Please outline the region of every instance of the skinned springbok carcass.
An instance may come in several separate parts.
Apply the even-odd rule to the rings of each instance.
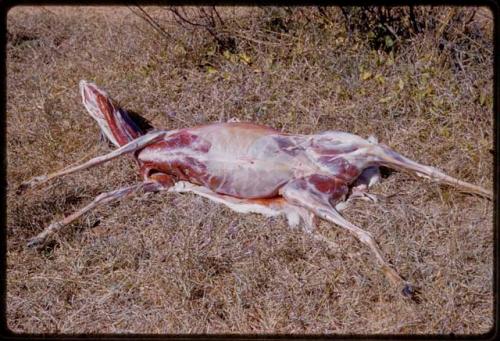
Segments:
[[[55,222],[29,241],[28,246],[43,245],[48,238],[59,230],[95,207],[139,191],[152,192],[165,190],[175,192],[192,192],[225,205],[238,212],[255,212],[270,216],[285,215],[290,226],[301,225],[316,238],[327,241],[314,230],[316,217],[322,218],[346,229],[353,234],[373,252],[381,269],[391,282],[399,286],[405,296],[414,296],[416,289],[399,275],[386,261],[371,234],[343,218],[339,213],[346,201],[356,197],[375,201],[376,197],[367,193],[367,189],[380,179],[379,167],[385,167],[411,173],[468,192],[491,198],[492,192],[483,188],[451,177],[434,168],[417,163],[397,153],[372,139],[367,140],[349,133],[329,131],[313,135],[295,135],[283,133],[264,126],[238,122],[220,123],[175,130],[157,130],[143,131],[134,118],[121,108],[102,90],[92,83],[80,81],[80,90],[84,106],[99,125],[104,135],[118,148],[108,154],[94,158],[82,164],[47,175],[39,176],[21,184],[18,193],[54,178],[98,165],[126,154],[132,154],[139,166],[143,182],[98,195],[91,203],[60,221]]]

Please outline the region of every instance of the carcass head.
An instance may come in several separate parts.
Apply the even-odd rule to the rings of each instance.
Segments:
[[[123,145],[131,141],[144,134],[145,132],[137,122],[137,119],[133,119],[129,113],[118,106],[116,102],[103,90],[98,88],[95,84],[82,80],[80,82],[80,91],[83,103],[88,112],[97,122],[106,138],[118,147]],[[138,116],[137,114],[132,116]]]

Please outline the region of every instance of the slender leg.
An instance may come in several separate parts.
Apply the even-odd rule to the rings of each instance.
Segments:
[[[474,193],[490,199],[493,197],[493,192],[482,187],[465,182],[447,175],[433,167],[420,164],[397,153],[386,146],[379,144],[369,149],[367,157],[368,156],[374,157],[377,163],[393,169],[409,172],[421,177],[427,178],[438,183],[447,184],[468,193]]]
[[[44,244],[47,238],[58,232],[65,226],[69,224],[91,210],[99,206],[121,198],[142,189],[146,191],[151,191],[158,190],[161,185],[151,182],[143,182],[143,183],[121,188],[116,190],[100,194],[89,204],[77,211],[59,221],[52,223],[39,234],[29,240],[27,245],[31,247]]]
[[[105,155],[94,158],[80,165],[68,168],[46,175],[38,176],[28,181],[22,183],[18,188],[17,193],[20,194],[27,189],[43,183],[57,177],[69,174],[98,165],[118,157],[124,154],[133,152],[146,146],[164,137],[167,132],[165,131],[157,131],[142,136],[136,139]]]
[[[300,179],[288,183],[282,190],[282,195],[288,201],[296,205],[301,206],[309,210],[321,218],[329,221],[346,229],[353,234],[364,244],[368,246],[375,256],[381,269],[389,280],[393,283],[401,287],[405,296],[411,296],[415,293],[415,289],[398,274],[385,260],[379,247],[370,233],[356,226],[345,219],[331,206],[335,204],[335,200],[344,192],[340,190],[341,184],[334,178],[330,178],[331,183],[328,186],[328,178],[324,176],[312,176]],[[332,197],[332,193],[338,197]]]

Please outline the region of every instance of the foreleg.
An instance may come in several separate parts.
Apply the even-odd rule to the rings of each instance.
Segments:
[[[146,191],[156,191],[162,186],[157,183],[151,182],[144,182],[131,186],[125,187],[112,191],[100,194],[89,204],[61,220],[52,223],[39,234],[29,240],[27,245],[31,247],[44,244],[48,238],[61,230],[61,229],[80,217],[91,210],[99,206],[129,195],[142,189]]]
[[[94,158],[80,165],[68,168],[49,174],[35,177],[28,181],[22,183],[18,188],[17,193],[20,194],[26,190],[35,186],[46,182],[54,178],[73,173],[82,170],[93,167],[116,158],[124,154],[136,151],[164,137],[167,132],[165,131],[157,131],[142,136],[105,155]]]

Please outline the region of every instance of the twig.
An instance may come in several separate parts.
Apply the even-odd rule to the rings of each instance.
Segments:
[[[222,43],[222,41],[220,37],[216,34],[210,26],[210,24],[202,24],[198,23],[188,20],[185,16],[181,15],[179,11],[175,8],[169,8],[170,11],[174,14],[174,18],[178,18],[179,19],[183,22],[196,27],[201,27],[207,30],[207,32],[213,36],[217,41],[217,42]],[[204,9],[202,7],[202,12],[205,13]]]
[[[469,37],[465,34],[456,29],[455,27],[451,26],[451,27],[455,32],[468,40],[475,45],[481,49],[483,49],[490,53],[492,53],[492,51],[488,48],[482,45]],[[448,24],[444,22],[438,18],[435,19],[444,25],[446,25]]]
[[[386,23],[383,24],[396,39],[398,42],[400,39],[400,38],[393,28],[390,25]]]
[[[464,28],[469,24],[471,23],[474,18],[477,11],[478,10],[473,10],[472,14],[469,19],[465,22],[463,26]]]
[[[224,22],[221,17],[215,6],[213,6],[212,9],[214,13],[215,13],[218,18],[221,25],[222,26],[224,26]]]
[[[420,33],[420,28],[417,26],[419,26],[416,20],[414,10],[414,6],[410,6],[409,12],[410,20],[411,22],[415,33]]]
[[[132,6],[127,6],[131,12],[145,21],[153,27],[156,31],[160,33],[166,38],[176,40],[174,39],[173,39],[171,35],[166,32],[161,25],[152,18],[140,5],[138,5],[134,6],[138,9],[141,14],[135,12]]]

